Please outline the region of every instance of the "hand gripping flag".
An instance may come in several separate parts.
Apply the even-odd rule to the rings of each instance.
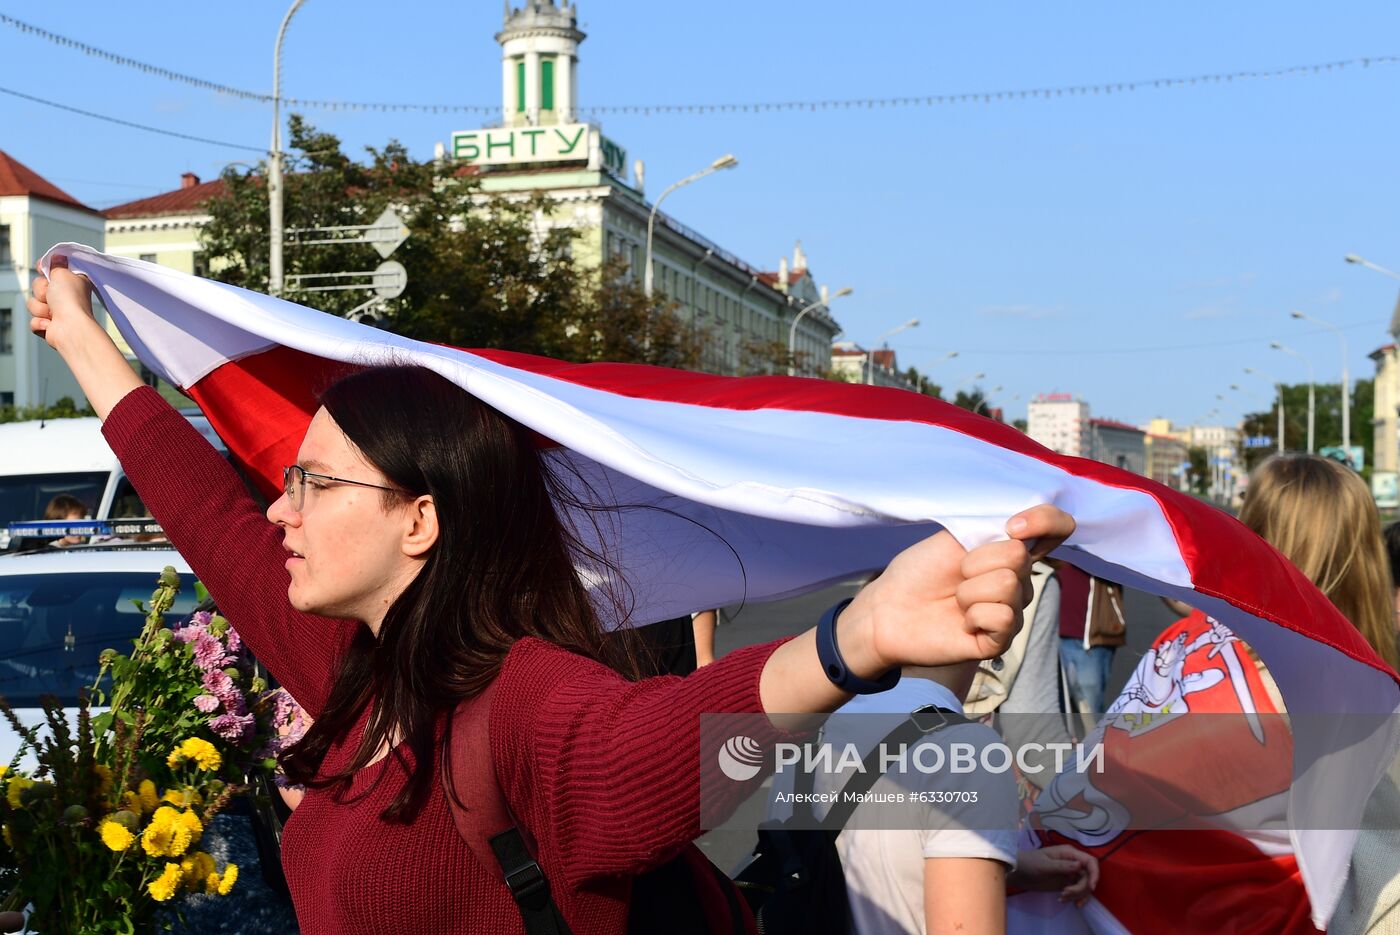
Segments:
[[[1053,503],[1076,517],[1078,531],[1056,554],[1097,576],[1200,607],[1252,646],[1270,670],[1289,711],[1338,715],[1335,736],[1309,735],[1295,743],[1287,812],[1293,829],[1290,835],[1317,922],[1325,925],[1343,881],[1362,806],[1400,744],[1389,718],[1363,738],[1347,735],[1344,715],[1386,715],[1400,710],[1400,685],[1347,620],[1278,553],[1224,512],[1113,466],[1051,453],[1015,429],[903,390],[781,377],[730,378],[635,365],[575,365],[504,351],[467,351],[416,342],[288,302],[69,243],[49,251],[90,279],[119,330],[144,365],[197,400],[231,451],[270,494],[278,490],[281,466],[292,462],[322,386],[349,368],[411,362],[434,370],[543,437],[583,496],[610,509],[602,522],[577,522],[620,567],[633,603],[630,622],[649,622],[704,608],[791,596],[883,566],[896,552],[944,527],[968,548],[1001,537],[1008,516],[1039,503]]]

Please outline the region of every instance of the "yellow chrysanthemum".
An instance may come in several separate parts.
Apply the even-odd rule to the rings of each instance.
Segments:
[[[191,810],[180,812],[174,820],[177,825],[181,825],[189,832],[191,846],[199,841],[204,827],[197,814]]]
[[[168,790],[160,801],[182,808],[188,808],[193,805],[203,805],[203,797],[196,791],[188,788],[183,790]]]
[[[34,781],[18,776],[11,779],[7,785],[7,801],[11,808],[18,809],[23,808],[22,795],[24,791],[34,785]]]
[[[193,890],[202,882],[206,881],[211,875],[215,877],[216,883],[213,891],[216,891],[218,874],[214,872],[215,866],[213,858],[207,853],[200,851],[187,856],[181,862],[181,869],[186,888]]]
[[[233,863],[228,863],[222,877],[217,886],[217,893],[221,896],[227,896],[232,889],[238,877],[238,869],[237,865]]]
[[[8,772],[10,768],[6,765],[0,765],[0,778],[3,778]]]
[[[4,825],[0,830],[0,837],[3,837],[4,843],[13,850],[14,844],[12,834],[9,825]]]
[[[99,828],[99,833],[104,844],[112,851],[119,852],[127,850],[135,840],[135,836],[127,828],[115,821],[109,819],[103,821]]]
[[[142,835],[142,846],[148,854],[155,857],[167,856],[172,857],[179,857],[186,853],[194,840],[194,834],[188,820],[181,817],[181,813],[167,805],[158,808]]]
[[[149,814],[155,811],[160,801],[155,785],[151,780],[147,779],[139,783],[138,794],[143,814]]]
[[[143,805],[138,793],[129,790],[123,793],[123,809],[139,817],[144,813]]]
[[[222,762],[221,754],[213,744],[201,738],[189,738],[182,742],[167,758],[167,765],[173,769],[186,762],[193,762],[200,770],[213,771],[218,769]]]
[[[176,892],[182,879],[181,864],[173,862],[167,862],[161,875],[147,886],[152,898],[159,903],[169,900]]]

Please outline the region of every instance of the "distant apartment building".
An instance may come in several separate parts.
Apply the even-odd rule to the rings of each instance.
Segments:
[[[1184,490],[1188,488],[1187,471],[1189,463],[1189,446],[1180,438],[1165,434],[1155,434],[1145,431],[1144,436],[1147,466],[1147,475],[1150,479],[1178,490]]]
[[[1088,456],[1095,460],[1142,475],[1147,475],[1146,433],[1133,425],[1106,419],[1090,419],[1090,448]]]
[[[1029,404],[1027,434],[1035,441],[1059,453],[1079,457],[1090,457],[1091,447],[1089,404],[1068,393],[1038,394]]]

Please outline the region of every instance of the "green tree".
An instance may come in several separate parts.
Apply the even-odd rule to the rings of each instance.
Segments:
[[[905,374],[906,379],[915,391],[942,400],[942,387],[934,382],[916,368],[911,366],[907,370]]]
[[[990,417],[992,414],[990,406],[980,386],[975,386],[968,390],[958,390],[953,401],[954,405],[968,410],[976,414]]]
[[[1190,463],[1188,470],[1187,478],[1190,490],[1197,495],[1203,497],[1207,496],[1211,478],[1208,451],[1202,446],[1193,446],[1188,449],[1188,459]]]
[[[393,255],[409,272],[405,292],[373,309],[376,325],[414,339],[466,347],[500,348],[576,361],[605,360],[697,367],[705,338],[679,319],[676,305],[662,294],[648,300],[621,262],[589,267],[574,258],[575,231],[548,223],[553,204],[543,193],[523,199],[483,195],[479,177],[450,161],[415,161],[397,140],[380,149],[368,148],[366,163],[355,162],[342,152],[340,140],[293,115],[289,121],[289,170],[285,176],[284,223],[287,230],[369,224],[389,205],[402,217],[411,234]],[[225,193],[205,203],[211,219],[200,235],[212,277],[258,291],[268,290],[268,213],[263,166],[246,173],[231,167],[223,173]],[[297,245],[297,235],[288,235],[283,257],[287,277],[371,270],[380,257],[366,244]],[[286,298],[344,316],[369,299],[368,291],[307,292],[290,279]]]
[[[1316,450],[1342,444],[1341,384],[1316,384],[1315,389],[1315,413],[1314,446]],[[1351,443],[1363,447],[1368,474],[1373,458],[1374,436],[1372,426],[1374,410],[1374,380],[1356,380],[1352,388],[1350,417]],[[1307,451],[1308,384],[1284,385],[1283,394],[1285,428],[1284,433],[1284,450]],[[1268,411],[1250,413],[1245,416],[1243,426],[1245,435],[1276,438],[1278,431],[1278,404],[1276,399]],[[1276,450],[1276,447],[1244,449],[1246,465],[1250,469]]]

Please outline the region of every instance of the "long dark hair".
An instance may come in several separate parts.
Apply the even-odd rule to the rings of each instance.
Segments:
[[[572,502],[562,479],[544,465],[531,432],[432,371],[420,367],[394,366],[367,369],[337,381],[319,400],[346,436],[402,493],[433,496],[440,533],[420,572],[388,609],[377,636],[362,627],[348,648],[326,705],[304,738],[282,756],[283,767],[293,782],[314,786],[345,785],[386,746],[409,773],[407,783],[381,817],[391,821],[411,822],[427,800],[433,782],[435,729],[439,716],[488,686],[515,640],[533,635],[597,660],[632,678],[640,676],[639,647],[629,632],[604,634],[575,564],[607,565],[603,557],[585,548],[557,511],[556,504]],[[343,771],[320,776],[321,765],[333,743],[347,734],[370,703],[374,706],[355,754]],[[399,501],[403,494],[385,492],[385,507]],[[409,767],[398,741],[412,753]]]

